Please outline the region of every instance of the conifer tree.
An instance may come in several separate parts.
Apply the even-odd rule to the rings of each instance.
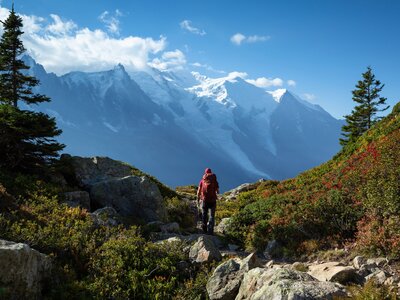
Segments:
[[[62,132],[57,127],[54,119],[45,114],[31,111],[23,110],[18,107],[18,102],[22,101],[29,105],[51,100],[47,97],[33,92],[33,88],[39,84],[39,81],[34,77],[27,75],[28,66],[22,61],[21,56],[25,51],[21,38],[23,25],[21,16],[16,15],[13,7],[7,19],[1,22],[4,30],[0,42],[0,168],[15,170],[21,170],[32,171],[47,165],[52,159],[58,156],[58,152],[65,147],[53,138],[57,136]]]
[[[358,82],[355,90],[352,91],[353,96],[352,98],[354,102],[358,103],[352,111],[350,115],[345,116],[346,123],[342,128],[342,135],[345,137],[340,139],[340,142],[343,146],[356,140],[360,136],[374,125],[379,119],[376,115],[379,112],[384,111],[390,107],[388,105],[381,109],[379,107],[386,104],[386,98],[379,96],[384,86],[380,81],[375,79],[375,75],[372,73],[372,69],[368,67],[366,72],[362,74],[363,79]]]
[[[23,71],[30,68],[21,60],[21,55],[26,51],[20,38],[23,33],[22,28],[22,18],[16,14],[13,6],[10,14],[6,20],[1,22],[3,26],[4,31],[0,41],[0,102],[10,104],[17,108],[18,104],[18,101],[23,101],[29,104],[34,104],[46,101],[49,101],[49,98],[43,95],[33,93],[32,89],[39,84],[39,81],[35,78],[26,74]]]

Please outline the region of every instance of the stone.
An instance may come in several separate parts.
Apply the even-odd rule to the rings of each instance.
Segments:
[[[254,268],[262,266],[262,264],[255,253],[251,253],[251,254],[241,260],[237,258],[231,259],[223,263],[216,268],[213,274],[210,278],[206,286],[209,297],[212,300],[226,300],[235,299],[236,296],[245,273]]]
[[[383,257],[379,257],[377,258],[372,258],[367,260],[366,264],[371,265],[376,265],[378,267],[382,267],[388,264],[389,262],[389,260],[387,258]]]
[[[52,262],[48,256],[37,251],[29,247],[29,245],[21,243],[16,243],[4,240],[0,240],[0,281],[2,285],[7,287],[7,292],[12,296],[11,299],[42,299],[41,295],[43,287],[43,281],[51,277]]]
[[[94,212],[90,214],[93,219],[95,226],[107,226],[109,227],[116,226],[122,223],[123,222],[119,219],[121,218],[113,207],[105,207],[100,209],[99,209]]]
[[[176,222],[171,222],[173,223],[169,223],[161,225],[160,224],[160,228],[161,232],[166,232],[164,233],[171,232],[179,232],[180,230],[179,224]]]
[[[360,269],[363,265],[365,265],[367,261],[365,257],[363,256],[356,256],[353,260],[353,265],[356,269]]]
[[[274,264],[274,260],[272,260],[268,261],[265,265],[265,268],[272,268]]]
[[[72,191],[74,192],[70,192],[64,193],[64,202],[68,205],[72,207],[79,207],[84,208],[90,211],[91,206],[90,205],[90,197],[88,192],[84,191]]]
[[[118,178],[124,177],[132,175],[132,167],[122,162],[114,160],[110,158],[106,157],[94,157],[86,158],[88,157],[69,156],[68,159],[72,164],[75,172],[76,179],[81,186],[87,187],[99,182],[108,180]]]
[[[156,184],[148,178],[144,176],[140,177],[136,176],[127,176],[127,177],[112,179],[93,184],[90,188],[90,197],[94,206],[101,207],[109,206],[114,208],[121,216],[128,217],[132,217],[143,220],[147,222],[162,220],[166,218],[166,211],[163,198]]]
[[[256,188],[257,186],[257,184],[251,183],[245,183],[227,192],[227,199],[231,200],[236,199],[236,198],[240,193],[252,190]]]
[[[304,300],[309,299],[322,300],[333,299],[333,297],[345,297],[347,294],[344,287],[336,283],[330,282],[321,282],[306,273],[283,268],[279,269],[274,269],[254,268],[245,274],[237,296],[235,300],[265,300],[269,299],[274,300],[282,299],[289,300]]]
[[[238,292],[241,282],[243,275],[238,275],[240,268],[240,263],[235,259],[230,259],[217,267],[214,271],[212,275],[207,282],[206,289],[209,296],[210,300],[234,300]]]
[[[231,218],[223,218],[220,222],[215,228],[215,231],[216,233],[225,234],[229,225],[230,219]]]
[[[245,271],[246,272],[254,268],[258,267],[262,267],[262,263],[261,262],[258,258],[256,254],[254,252],[250,254],[240,262],[240,269]]]
[[[310,265],[307,273],[320,281],[325,281],[338,282],[343,284],[351,282],[358,282],[359,280],[355,268],[351,266],[344,266],[338,262],[330,262],[317,265]]]
[[[294,262],[290,267],[291,269],[303,272],[307,272],[308,270],[308,266],[306,264],[299,262]]]
[[[384,271],[380,270],[379,270],[365,277],[365,279],[366,281],[373,280],[376,284],[381,285],[383,285],[387,279],[387,277]]]
[[[170,238],[158,241],[156,243],[160,244],[167,243],[181,243],[182,241],[182,239],[181,238],[177,236],[172,236],[174,237],[170,237]]]
[[[217,247],[214,244],[211,239],[206,236],[202,236],[197,239],[197,240],[194,245],[190,248],[189,255],[190,260],[198,263],[202,263],[214,261],[220,261],[222,258],[221,254]]]

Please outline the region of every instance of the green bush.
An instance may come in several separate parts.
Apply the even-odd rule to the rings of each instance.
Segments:
[[[155,244],[147,242],[140,236],[136,229],[131,229],[120,236],[111,239],[105,243],[95,252],[90,264],[89,270],[90,274],[89,281],[89,288],[92,294],[102,298],[125,299],[172,299],[178,284],[180,273],[177,269],[178,262],[184,259],[182,250],[178,248],[174,250],[169,246]]]
[[[181,199],[177,197],[167,198],[165,202],[166,202],[166,206],[168,217],[169,222],[176,222],[183,228],[189,229],[195,227],[195,215],[191,209],[188,201]]]

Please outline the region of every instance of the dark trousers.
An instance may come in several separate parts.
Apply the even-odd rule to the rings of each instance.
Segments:
[[[210,234],[212,235],[214,231],[215,216],[216,204],[217,203],[207,203],[204,201],[201,202],[202,216],[202,228],[204,233]]]

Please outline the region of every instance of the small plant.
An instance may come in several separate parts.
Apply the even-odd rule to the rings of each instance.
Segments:
[[[394,300],[398,299],[396,295],[396,291],[387,286],[383,285],[384,286],[378,286],[373,280],[369,280],[364,286],[360,287],[350,287],[348,288],[351,295],[350,299],[355,300]],[[347,299],[349,298],[344,298]]]

